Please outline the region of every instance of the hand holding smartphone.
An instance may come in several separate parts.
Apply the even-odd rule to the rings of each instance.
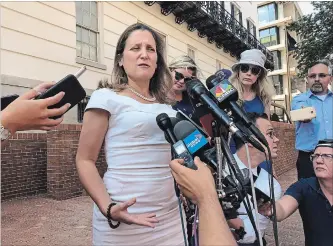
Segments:
[[[81,85],[77,78],[87,69],[84,65],[75,75],[70,74],[65,77],[58,82],[50,88],[36,97],[35,100],[48,98],[53,96],[63,91],[65,94],[61,101],[53,105],[48,107],[49,108],[59,108],[68,103],[72,104],[71,105],[66,112],[76,105],[82,100],[86,97],[86,93],[84,89]],[[55,117],[51,117],[52,119],[56,119],[62,116],[63,115],[60,115]]]
[[[316,117],[316,112],[314,107],[306,107],[296,110],[294,110],[290,111],[290,114],[292,121],[308,121]]]

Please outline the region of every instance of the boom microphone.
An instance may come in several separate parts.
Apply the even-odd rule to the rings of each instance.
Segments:
[[[243,141],[246,142],[246,140],[244,136],[235,125],[231,120],[227,114],[221,109],[219,107],[213,99],[209,96],[209,92],[199,80],[194,79],[188,82],[187,87],[188,92],[191,97],[198,99],[207,106],[208,106],[208,108],[216,119],[224,125],[228,127],[230,131]]]
[[[256,137],[259,141],[263,143],[268,148],[268,144],[264,136],[248,117],[245,111],[237,105],[238,96],[238,92],[235,88],[227,79],[221,80],[217,77],[213,75],[207,79],[206,84],[211,94],[219,103],[220,107],[225,108],[229,107],[235,115],[237,119],[241,120],[251,131]],[[261,151],[266,152],[263,148],[257,144],[255,144],[257,148]]]

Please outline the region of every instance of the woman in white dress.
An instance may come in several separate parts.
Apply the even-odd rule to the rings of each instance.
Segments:
[[[156,116],[161,113],[166,113],[170,116],[175,116],[176,111],[173,111],[166,96],[172,85],[172,79],[163,57],[164,49],[162,41],[156,33],[148,27],[142,24],[134,24],[126,29],[119,39],[117,44],[111,83],[107,82],[100,83],[99,88],[92,95],[85,112],[76,160],[76,165],[81,182],[95,203],[93,211],[93,245],[155,245],[184,245],[184,240],[178,203],[175,193],[173,179],[169,167],[171,156],[170,146],[164,138],[164,134],[158,127],[156,123]],[[103,179],[101,179],[95,164],[103,142],[105,146],[105,154],[108,167]]]

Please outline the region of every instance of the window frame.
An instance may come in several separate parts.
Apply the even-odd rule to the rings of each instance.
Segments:
[[[246,30],[247,28],[248,33],[252,34],[255,38],[256,36],[256,27],[252,20],[249,18],[247,18],[246,21],[247,25]]]
[[[266,4],[258,7],[257,13],[258,15],[258,21],[259,25],[264,25],[270,23],[270,22],[278,20],[278,10],[277,6],[278,7],[276,3],[275,2],[271,2],[271,3]],[[267,17],[268,15],[268,21],[266,22],[264,22],[260,20],[259,9],[265,9],[263,8],[267,8],[266,13],[268,12]],[[274,17],[275,18],[271,19],[271,15],[269,13],[269,6],[272,5],[274,6]]]
[[[282,95],[284,94],[283,81],[283,76],[281,75],[272,75],[271,77],[273,84],[276,94],[277,95]],[[277,88],[278,86],[279,90],[278,92]],[[276,77],[277,79],[277,80],[275,79]],[[278,82],[279,84],[276,83]]]
[[[239,6],[232,2],[230,3],[231,7],[231,16],[234,18],[243,26],[243,23],[242,12]]]
[[[76,57],[89,60],[94,62],[98,62],[100,60],[99,43],[99,28],[98,23],[99,25],[98,10],[98,2],[94,1],[89,1],[85,2],[81,1],[76,1],[75,3],[76,15],[76,42],[80,42],[81,46],[80,54],[78,54],[78,48],[76,48]],[[84,21],[83,17],[85,13],[89,14],[90,21],[89,26],[88,26],[83,23]],[[89,58],[85,57],[83,54],[83,45],[84,45],[88,46],[89,50]],[[96,20],[96,28],[95,30],[92,26],[92,20],[91,16],[95,16]],[[87,31],[88,33],[88,38],[87,43],[83,38],[83,31]],[[87,12],[84,8],[82,3],[89,3],[89,11]],[[91,11],[92,7],[92,3],[96,3],[96,12],[95,14]],[[91,34],[92,32],[95,36],[96,35],[95,39],[95,43],[94,45],[91,39]],[[94,49],[95,53],[95,57],[91,57],[91,49]],[[81,14],[82,20],[78,20],[78,15],[79,17],[78,11],[81,11]],[[80,34],[79,36],[78,30],[80,30]]]
[[[273,52],[272,50],[274,62],[274,70],[278,70],[282,69],[281,53],[281,51],[279,50],[274,50]],[[276,57],[278,62],[277,66],[278,66],[276,69],[275,65],[276,61],[275,63],[275,57]],[[276,56],[275,55],[276,52]]]
[[[193,47],[189,45],[187,47],[187,55],[193,59],[195,62],[195,60],[196,54],[195,56],[196,49]],[[190,53],[192,50],[193,54],[193,58]]]
[[[223,69],[223,65],[221,61],[217,59],[216,60],[216,71],[218,71],[222,69]]]
[[[276,45],[280,44],[280,40],[279,29],[277,26],[273,26],[273,27],[266,28],[259,31],[259,37],[260,43],[261,43],[267,47]],[[269,31],[269,36],[265,36],[265,37],[269,37],[269,42],[267,43],[263,43],[262,40],[261,33],[265,31],[269,30],[267,31]],[[276,37],[276,44],[272,44],[272,40],[271,37],[272,37],[271,33],[270,33],[272,29],[275,29]],[[266,45],[267,44],[269,45]]]

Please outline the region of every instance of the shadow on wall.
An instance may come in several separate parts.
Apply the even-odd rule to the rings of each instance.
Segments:
[[[81,125],[74,125],[62,124],[55,130],[44,133],[17,133],[10,139],[8,145],[2,150],[1,159],[1,196],[2,200],[6,200],[19,197],[23,197],[47,193],[52,198],[58,200],[62,200],[83,195],[86,195],[77,175],[75,164],[75,158],[81,129]],[[294,148],[295,140],[294,125],[278,122],[272,122],[277,135],[280,140],[279,147],[279,156],[273,163],[278,176],[294,168],[296,163],[297,153]],[[102,178],[107,168],[103,146],[98,159],[96,165]]]

